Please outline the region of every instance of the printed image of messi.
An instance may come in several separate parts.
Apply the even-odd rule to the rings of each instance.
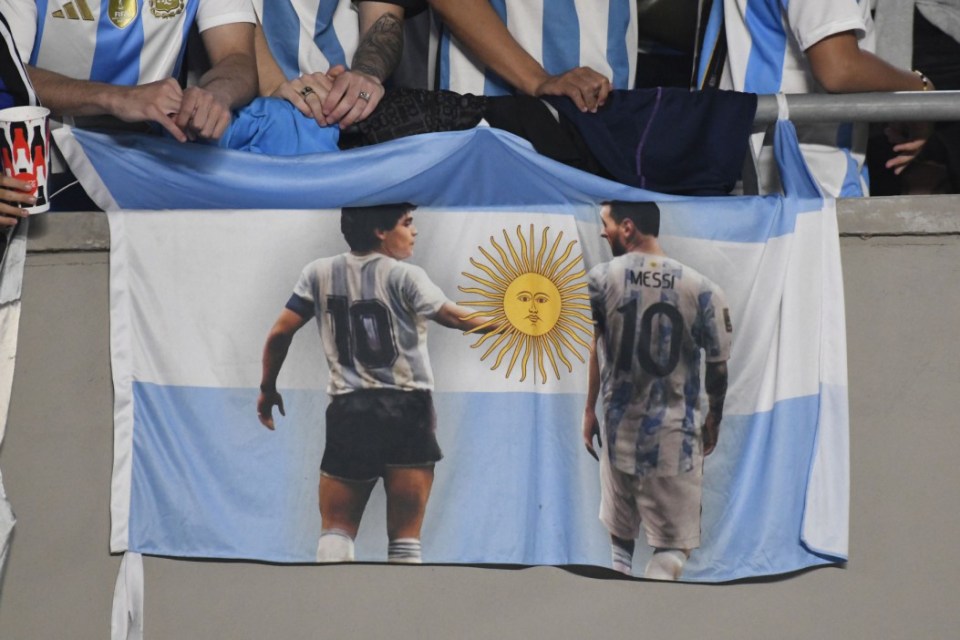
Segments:
[[[727,365],[731,347],[732,325],[722,289],[691,268],[667,257],[659,244],[660,211],[655,203],[611,202],[602,206],[603,236],[610,245],[614,258],[591,269],[588,280],[595,325],[582,437],[588,452],[598,458],[592,439],[607,449],[600,457],[601,502],[600,518],[611,536],[613,569],[631,576],[634,541],[643,525],[647,543],[655,549],[644,571],[645,579],[678,580],[691,551],[700,546],[700,529],[703,459],[716,447],[727,386]],[[710,406],[701,429],[696,420],[701,384],[701,353],[705,354],[705,386]],[[601,390],[603,395],[602,431],[594,408]]]
[[[305,267],[292,295],[268,335],[263,353],[263,373],[257,407],[259,421],[270,430],[275,428],[272,410],[275,405],[284,416],[283,400],[275,384],[295,333],[311,319],[316,318],[329,370],[328,394],[332,397],[326,412],[326,442],[320,467],[319,498],[321,529],[317,551],[317,562],[345,562],[354,560],[354,540],[371,491],[379,478],[383,479],[387,505],[388,561],[418,564],[421,560],[421,527],[434,476],[434,464],[443,457],[435,435],[436,421],[431,394],[434,383],[427,346],[427,320],[466,331],[482,326],[484,318],[467,319],[471,312],[452,303],[420,267],[401,262],[412,256],[417,233],[410,204],[342,209],[341,229],[351,251],[315,261]]]

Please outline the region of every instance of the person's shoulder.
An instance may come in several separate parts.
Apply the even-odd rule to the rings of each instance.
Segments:
[[[318,274],[322,272],[330,270],[335,262],[339,260],[343,260],[351,254],[347,253],[330,256],[320,257],[308,263],[302,270],[304,274]]]
[[[597,264],[588,270],[588,280],[592,282],[598,282],[603,280],[610,271],[614,263],[620,258],[613,258],[610,260],[604,261]]]
[[[667,257],[664,263],[680,274],[682,285],[696,293],[704,291],[710,291],[723,293],[722,288],[712,279],[696,269],[675,259]]]
[[[426,271],[421,266],[404,261],[399,261],[388,257],[383,258],[393,263],[390,266],[390,271],[392,275],[399,277],[411,279],[418,281],[426,280],[429,281],[430,279]]]

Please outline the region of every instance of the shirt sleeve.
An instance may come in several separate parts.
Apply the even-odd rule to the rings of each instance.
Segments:
[[[588,290],[592,312],[593,321],[597,328],[603,331],[605,324],[605,310],[603,284],[607,270],[609,269],[609,263],[604,263],[596,266],[591,269],[588,275]]]
[[[705,279],[704,284],[698,296],[700,346],[704,349],[707,362],[723,362],[729,359],[732,343],[733,326],[729,307],[723,291],[716,285]]]
[[[786,11],[788,26],[803,51],[829,36],[848,31],[855,31],[859,40],[865,36],[870,18],[868,0],[845,0],[789,0]]]
[[[250,0],[200,0],[196,20],[198,29],[201,33],[215,27],[236,23],[256,23],[256,15]]]
[[[292,294],[285,307],[305,318],[312,317],[315,313],[316,303],[314,291],[316,290],[315,281],[315,276],[316,270],[312,263],[304,268],[295,286]]]
[[[429,277],[423,269],[414,265],[403,265],[405,272],[401,284],[404,298],[416,314],[425,317],[432,319],[440,309],[449,299],[437,285],[431,281]]]

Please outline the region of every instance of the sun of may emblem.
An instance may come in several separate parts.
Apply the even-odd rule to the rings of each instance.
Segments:
[[[479,287],[458,287],[461,292],[479,297],[460,304],[479,309],[472,315],[492,318],[488,324],[498,328],[483,335],[471,347],[486,348],[480,360],[485,360],[496,352],[492,370],[496,370],[509,357],[505,375],[508,379],[519,361],[521,381],[525,380],[531,361],[546,383],[548,366],[560,378],[559,360],[570,373],[573,369],[567,353],[585,363],[580,347],[590,349],[586,340],[592,336],[592,323],[581,254],[573,252],[577,241],[570,241],[563,246],[563,232],[558,233],[551,243],[549,239],[549,227],[543,228],[538,249],[533,224],[526,239],[519,225],[516,230],[516,246],[507,231],[503,230],[504,247],[491,236],[490,243],[500,259],[482,246],[478,248],[486,262],[470,259],[470,263],[483,274],[463,272],[464,276],[477,283]]]

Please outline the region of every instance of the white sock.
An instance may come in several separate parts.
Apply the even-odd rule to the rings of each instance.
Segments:
[[[612,565],[612,569],[628,576],[632,576],[632,551],[619,546],[615,543],[611,543]]]
[[[398,538],[389,542],[388,551],[388,562],[393,563],[422,564],[421,549],[421,541],[417,538]]]
[[[680,576],[688,556],[683,551],[676,549],[657,549],[651,557],[645,568],[644,577],[648,579],[673,581],[677,580]]]
[[[317,547],[316,561],[322,563],[345,562],[350,562],[354,561],[354,541],[352,537],[344,531],[337,529],[322,530]]]

